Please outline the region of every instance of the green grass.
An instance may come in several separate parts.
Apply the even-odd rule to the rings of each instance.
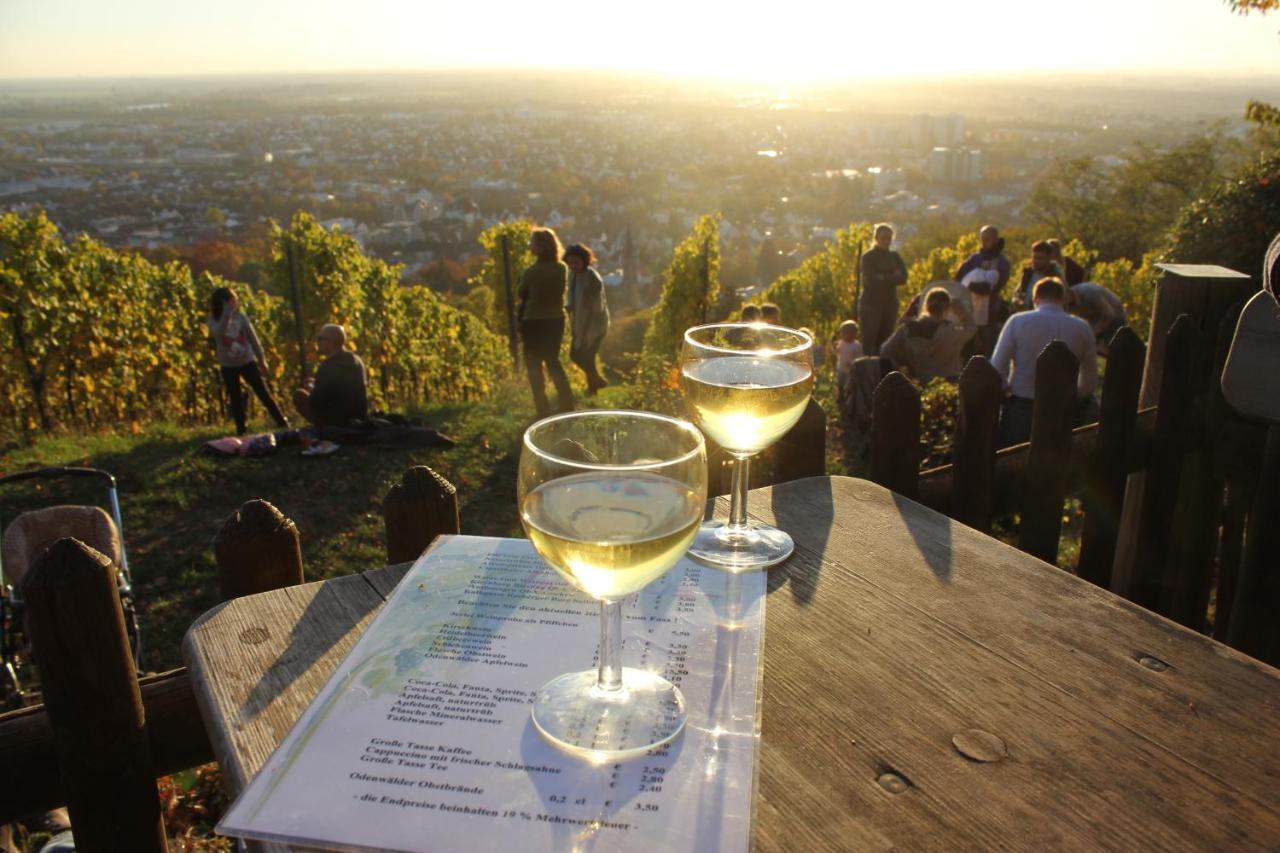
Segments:
[[[296,446],[262,458],[219,458],[200,453],[202,443],[233,431],[229,427],[149,426],[137,434],[52,435],[0,455],[0,475],[43,465],[89,465],[110,471],[118,479],[126,545],[134,580],[144,643],[144,669],[157,671],[181,665],[180,642],[191,621],[218,602],[212,539],[225,518],[245,501],[259,497],[272,503],[299,526],[306,580],[319,580],[375,568],[386,563],[381,500],[407,467],[424,463],[458,487],[462,532],[485,535],[520,535],[514,493],[519,435],[534,418],[526,388],[516,384],[486,401],[428,407],[420,412],[430,424],[459,440],[453,449],[391,449],[350,445],[326,457],[301,457]],[[105,507],[105,490],[78,483],[30,481],[0,489],[0,525],[24,510],[60,503],[94,503]]]

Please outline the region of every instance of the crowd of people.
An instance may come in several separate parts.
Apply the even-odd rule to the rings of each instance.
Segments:
[[[1013,270],[997,227],[988,224],[979,231],[980,248],[960,265],[950,280],[935,282],[909,300],[906,311],[900,313],[900,290],[908,281],[907,267],[893,247],[893,226],[881,223],[874,228],[874,245],[860,257],[857,319],[843,321],[832,344],[839,397],[855,411],[847,420],[866,423],[874,387],[888,370],[899,370],[922,384],[935,379],[956,381],[969,357],[983,354],[999,372],[1008,394],[1001,416],[1000,439],[1007,445],[1029,438],[1037,356],[1053,340],[1063,340],[1079,361],[1078,416],[1082,421],[1096,414],[1097,359],[1126,318],[1121,299],[1101,285],[1087,280],[1086,270],[1072,258],[1064,257],[1059,240],[1043,239],[1033,245],[1015,289],[1008,291]],[[589,397],[608,384],[597,367],[598,353],[611,324],[606,291],[590,248],[578,242],[565,248],[552,228],[535,228],[528,246],[534,259],[519,281],[517,312],[526,373],[538,418],[575,408],[574,394],[560,354],[566,328],[570,335],[569,360],[583,372]],[[318,331],[314,342],[323,360],[313,377],[293,393],[294,408],[316,428],[345,427],[368,419],[367,371],[361,359],[347,347],[344,327],[327,323]],[[264,351],[233,290],[223,287],[213,292],[208,319],[238,435],[246,433],[246,383],[280,428],[289,424],[266,384]],[[782,324],[781,310],[773,303],[743,306],[738,321]],[[554,409],[545,389],[548,376],[556,392]],[[825,348],[815,340],[815,360],[821,364]]]
[[[1123,304],[1116,294],[1087,279],[1086,270],[1072,258],[1064,257],[1058,239],[1037,240],[1023,266],[1016,290],[1005,295],[1014,268],[1004,254],[1005,242],[994,225],[984,226],[979,233],[980,248],[961,264],[951,280],[935,282],[909,301],[906,311],[898,318],[899,290],[907,281],[906,265],[892,247],[894,231],[887,223],[874,227],[874,246],[860,257],[860,289],[857,321],[847,320],[840,327],[837,339],[837,379],[841,398],[852,403],[852,421],[866,420],[857,413],[868,406],[870,388],[888,370],[899,370],[922,383],[933,379],[956,380],[969,356],[985,355],[1001,376],[1007,395],[1000,422],[1000,439],[1005,446],[1029,439],[1034,398],[1036,358],[1051,341],[1062,340],[1079,361],[1077,422],[1097,417],[1098,355],[1105,356],[1110,339],[1126,322]],[[854,365],[861,359],[871,360],[859,370]]]

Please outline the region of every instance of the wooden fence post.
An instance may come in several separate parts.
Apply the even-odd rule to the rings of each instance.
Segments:
[[[966,364],[959,379],[959,412],[953,444],[953,477],[949,513],[952,518],[982,532],[989,532],[991,524],[997,440],[996,435],[1004,387],[999,374],[984,356],[973,356]]]
[[[813,476],[823,476],[826,472],[826,415],[821,406],[811,398],[796,425],[781,438],[774,447],[772,484]]]
[[[28,624],[47,714],[55,736],[56,752],[78,850],[165,851],[166,843],[143,707],[116,584],[116,571],[110,559],[76,539],[59,539],[40,557],[24,582]]]
[[[874,393],[870,445],[870,480],[913,500],[917,495],[921,454],[920,435],[921,404],[919,392],[903,374],[893,370],[881,380]]]
[[[1280,665],[1280,581],[1280,425],[1271,425],[1268,430],[1265,450],[1257,492],[1250,514],[1244,553],[1240,567],[1234,603],[1231,610],[1227,639],[1229,645],[1273,665]]]
[[[1114,336],[1109,346],[1102,392],[1098,440],[1085,471],[1083,496],[1084,516],[1077,575],[1106,589],[1110,587],[1121,514],[1145,356],[1145,347],[1133,329],[1122,327]]]
[[[220,595],[223,601],[243,596],[301,584],[304,580],[299,534],[295,524],[267,501],[258,499],[246,502],[226,519],[214,540]]]
[[[1163,372],[1150,461],[1147,469],[1136,540],[1134,561],[1124,589],[1118,590],[1124,597],[1150,610],[1162,612],[1170,549],[1171,531],[1181,478],[1183,457],[1191,414],[1193,358],[1198,336],[1194,323],[1188,315],[1180,315],[1169,331],[1165,344]]]
[[[437,535],[460,533],[460,523],[456,489],[450,482],[427,466],[412,466],[405,471],[399,484],[394,485],[388,492],[383,503],[388,562],[392,564],[416,560]]]
[[[1070,458],[1071,437],[1076,406],[1079,361],[1063,341],[1055,340],[1045,347],[1036,360],[1035,394],[1029,455],[1023,494],[1023,506],[1018,533],[1019,549],[1056,565]]]
[[[1229,416],[1229,408],[1222,393],[1221,378],[1243,305],[1238,302],[1227,310],[1214,334],[1200,335],[1206,339],[1193,358],[1193,402],[1184,439],[1182,469],[1178,500],[1171,526],[1172,538],[1168,567],[1165,574],[1165,598],[1160,611],[1182,625],[1203,632],[1207,625],[1207,611],[1214,573],[1215,555],[1224,523],[1224,485],[1222,473],[1214,461],[1215,437],[1222,434]],[[1199,363],[1200,353],[1211,350],[1207,366]],[[1219,602],[1219,608],[1229,609],[1231,601]],[[1227,568],[1224,562],[1220,567],[1220,579]]]

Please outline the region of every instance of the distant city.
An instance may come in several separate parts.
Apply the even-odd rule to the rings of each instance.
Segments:
[[[407,278],[447,261],[464,270],[480,250],[475,237],[494,222],[526,217],[556,228],[567,241],[585,241],[598,253],[610,285],[622,282],[623,245],[630,231],[642,280],[654,278],[699,214],[722,210],[723,278],[747,292],[795,264],[852,221],[889,220],[908,250],[914,235],[945,222],[1020,224],[1027,194],[1056,158],[1090,155],[1116,164],[1133,142],[1171,143],[1212,128],[1243,136],[1243,96],[1200,93],[1191,104],[1169,90],[1135,110],[1133,94],[1055,100],[1054,93],[1010,92],[1003,99],[953,98],[954,109],[921,111],[906,97],[899,113],[882,93],[866,108],[853,96],[703,98],[601,88],[536,97],[516,87],[508,94],[482,79],[431,86],[276,82],[253,88],[205,85],[192,91],[111,90],[93,95],[0,91],[0,208],[22,212],[41,206],[68,236],[82,232],[115,246],[154,250],[211,240],[242,241],[262,236],[267,218],[284,221],[301,208],[354,237],[368,252],[404,266]]]

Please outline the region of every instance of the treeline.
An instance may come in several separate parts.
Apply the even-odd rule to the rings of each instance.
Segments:
[[[226,284],[235,288],[265,347],[267,380],[281,390],[296,386],[302,379],[291,291],[296,283],[306,342],[323,322],[342,322],[370,371],[370,394],[376,407],[399,408],[430,400],[465,400],[487,395],[511,367],[504,339],[490,332],[482,319],[448,304],[426,286],[401,284],[401,269],[365,255],[353,239],[336,230],[325,230],[309,214],[298,213],[288,227],[271,226],[272,261],[267,289],[256,289],[205,273],[195,277],[181,261],[158,264],[83,236],[67,242],[42,212],[26,216],[10,213],[0,216],[0,353],[0,434],[7,438],[55,428],[127,428],[154,420],[201,422],[222,420],[224,406],[212,341],[205,324],[211,291]]]

